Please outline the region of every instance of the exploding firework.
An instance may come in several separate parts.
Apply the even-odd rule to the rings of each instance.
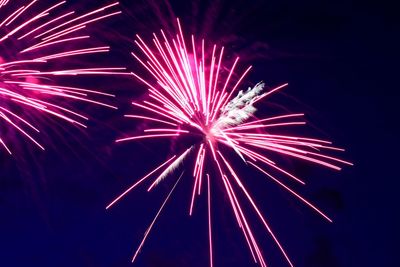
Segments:
[[[90,36],[84,31],[87,26],[98,21],[117,15],[121,12],[114,10],[118,4],[117,2],[107,5],[84,14],[79,15],[74,11],[65,11],[66,1],[61,1],[43,8],[39,0],[28,1],[20,6],[16,6],[16,1],[0,0],[0,140],[1,145],[11,154],[10,150],[5,141],[7,130],[14,129],[42,149],[45,148],[34,138],[34,133],[40,131],[30,119],[39,113],[58,118],[63,121],[85,127],[85,122],[88,118],[82,114],[74,111],[65,105],[65,101],[71,100],[80,101],[105,106],[111,108],[115,107],[99,101],[95,100],[95,96],[113,96],[99,91],[55,84],[51,77],[60,76],[70,76],[92,74],[111,74],[121,71],[121,68],[90,68],[60,69],[59,65],[62,65],[68,58],[109,52],[109,46],[94,46],[89,43]]]
[[[265,83],[259,83],[252,88],[236,92],[246,74],[250,71],[251,67],[247,68],[241,75],[234,76],[239,57],[235,59],[230,68],[223,63],[224,49],[214,45],[210,56],[206,56],[204,39],[198,47],[192,34],[189,50],[178,19],[179,33],[173,38],[169,38],[161,29],[161,39],[155,33],[152,46],[145,42],[137,35],[136,44],[140,53],[132,53],[133,57],[149,72],[150,78],[146,79],[136,73],[131,74],[149,88],[149,99],[140,103],[133,102],[140,112],[125,117],[145,120],[156,125],[145,129],[142,134],[119,139],[115,142],[161,138],[177,139],[186,136],[195,136],[186,148],[180,150],[134,184],[108,205],[107,210],[134,188],[151,177],[155,178],[147,190],[150,190],[192,157],[193,163],[191,172],[193,179],[189,213],[192,214],[196,196],[200,195],[205,182],[207,192],[210,266],[213,266],[212,245],[212,228],[210,187],[215,181],[222,184],[239,227],[242,232],[254,261],[265,267],[266,262],[238,195],[241,191],[275,243],[283,254],[290,266],[293,265],[284,249],[237,173],[232,163],[232,157],[236,156],[243,161],[243,165],[261,172],[330,222],[329,217],[277,178],[276,174],[284,175],[303,185],[302,180],[278,165],[269,155],[274,153],[311,162],[340,171],[340,165],[351,163],[323,154],[320,150],[343,150],[331,146],[330,142],[322,140],[291,135],[272,134],[269,129],[304,124],[300,119],[304,114],[288,114],[265,118],[255,118],[255,104],[287,85],[282,85],[264,92]],[[144,236],[131,261],[135,260],[154,224],[173,190],[172,189]]]

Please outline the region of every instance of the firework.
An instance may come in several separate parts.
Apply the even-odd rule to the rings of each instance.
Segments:
[[[164,138],[175,139],[185,136],[201,136],[180,151],[174,151],[175,154],[138,181],[108,205],[107,210],[134,188],[151,177],[155,177],[148,190],[153,188],[182,164],[192,158],[192,168],[193,186],[188,214],[192,214],[196,196],[200,195],[205,182],[207,190],[210,265],[213,266],[212,252],[211,201],[210,187],[214,183],[221,183],[226,191],[232,211],[242,232],[254,261],[265,267],[266,262],[238,196],[239,191],[245,196],[269,234],[283,254],[290,266],[293,266],[287,254],[240,178],[229,159],[235,155],[243,161],[243,165],[260,171],[327,220],[332,221],[328,216],[277,178],[275,173],[284,175],[299,183],[304,184],[302,180],[281,167],[268,155],[274,152],[281,155],[301,159],[340,171],[340,165],[351,163],[323,154],[320,150],[343,150],[331,146],[330,142],[322,140],[297,136],[277,135],[270,132],[272,128],[286,127],[305,124],[300,120],[303,114],[288,114],[265,118],[255,118],[256,103],[286,86],[285,84],[264,92],[265,83],[259,83],[252,88],[237,92],[241,82],[252,67],[245,69],[241,75],[235,75],[239,58],[235,59],[229,69],[223,62],[224,49],[214,45],[207,57],[204,39],[198,46],[192,34],[189,50],[178,19],[179,33],[173,38],[169,38],[161,29],[161,38],[154,33],[152,44],[145,43],[137,34],[136,44],[139,52],[131,55],[150,73],[150,78],[146,79],[136,73],[131,74],[149,88],[149,99],[139,103],[133,102],[140,112],[125,117],[144,120],[156,125],[146,127],[142,134],[118,139],[116,142],[146,139]],[[153,225],[155,220],[151,224],[132,260],[134,261]],[[165,203],[164,202],[155,219],[158,217]]]
[[[96,68],[63,69],[58,67],[69,58],[108,52],[109,46],[94,46],[89,43],[90,36],[84,31],[87,26],[98,21],[117,15],[121,12],[116,10],[117,2],[93,10],[87,13],[79,15],[74,11],[65,11],[66,1],[61,1],[43,8],[39,0],[26,1],[22,6],[14,6],[15,1],[0,0],[0,119],[2,128],[11,127],[42,149],[45,149],[32,135],[39,130],[30,119],[36,112],[59,118],[63,121],[84,127],[87,117],[66,107],[63,103],[68,100],[81,101],[116,109],[114,106],[95,100],[94,96],[114,96],[99,91],[55,84],[51,77],[60,76],[69,76],[93,74],[115,74],[123,69],[106,67]],[[10,149],[6,144],[4,131],[0,133],[0,144],[11,154]]]

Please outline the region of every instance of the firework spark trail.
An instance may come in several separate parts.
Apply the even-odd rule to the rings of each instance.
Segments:
[[[9,126],[27,138],[40,148],[45,149],[34,137],[33,133],[40,131],[27,118],[34,116],[35,112],[45,114],[56,117],[66,122],[85,127],[85,122],[89,119],[82,114],[71,110],[64,105],[64,101],[71,100],[84,102],[116,109],[116,107],[95,99],[97,96],[115,97],[111,94],[107,94],[96,90],[90,90],[82,88],[62,86],[48,81],[52,77],[61,76],[121,74],[125,68],[104,67],[67,69],[58,69],[54,66],[64,62],[66,58],[109,52],[110,48],[106,46],[93,46],[87,41],[91,38],[84,30],[91,24],[122,13],[116,10],[118,1],[90,11],[82,15],[78,15],[75,11],[63,12],[67,1],[61,1],[45,8],[38,6],[41,1],[37,0],[26,1],[24,5],[14,7],[12,1],[0,0],[0,119],[5,123],[3,127]],[[4,133],[0,133],[0,144],[11,154],[10,150],[6,143]]]
[[[144,244],[146,239],[160,214],[175,189],[177,185],[181,179],[184,173],[185,172],[182,172],[167,196],[164,201],[153,220],[152,221],[148,228],[145,232],[144,236],[141,242],[132,259],[132,262],[134,262],[141,249]]]
[[[6,5],[7,4],[9,0],[0,0],[0,8]]]
[[[213,262],[212,243],[212,233],[211,214],[211,198],[210,179],[208,173],[207,176],[207,189],[208,209],[208,219],[209,237],[209,249],[210,267],[213,267]]]
[[[137,35],[136,44],[140,53],[132,53],[133,57],[149,72],[152,78],[146,79],[136,73],[131,74],[148,87],[149,99],[140,103],[132,102],[142,113],[125,115],[126,117],[146,120],[150,122],[163,125],[164,128],[157,127],[144,129],[143,134],[121,138],[117,142],[149,138],[178,138],[182,136],[202,136],[201,140],[193,141],[188,148],[161,164],[109,204],[106,209],[111,207],[132,189],[144,181],[156,172],[161,172],[148,189],[151,189],[175,169],[177,164],[185,158],[193,157],[193,189],[190,203],[189,214],[192,214],[196,195],[200,195],[204,175],[207,181],[210,266],[213,266],[210,185],[213,176],[222,183],[228,197],[233,213],[242,232],[254,261],[265,267],[266,262],[238,196],[237,187],[246,198],[269,234],[281,251],[289,265],[293,265],[286,252],[230,162],[227,154],[236,154],[249,166],[253,167],[264,174],[327,220],[332,221],[329,217],[270,173],[272,171],[304,184],[302,180],[282,168],[268,156],[269,152],[300,159],[340,171],[342,164],[351,165],[351,163],[322,153],[321,150],[344,151],[342,149],[331,146],[331,142],[312,138],[272,134],[269,129],[278,129],[282,127],[290,127],[306,124],[300,120],[304,114],[288,114],[258,119],[254,116],[256,103],[286,86],[287,83],[264,92],[265,83],[260,83],[246,91],[235,91],[251,68],[247,68],[241,75],[236,75],[236,69],[239,58],[235,59],[231,67],[226,71],[222,60],[224,51],[223,47],[219,49],[214,44],[210,58],[205,51],[204,39],[201,43],[201,49],[197,48],[194,36],[191,37],[191,52],[187,48],[180,24],[178,19],[179,33],[171,40],[161,29],[161,38],[154,33],[152,45],[145,42]],[[145,239],[144,238],[135,254],[135,259]],[[236,97],[232,97],[235,92]]]

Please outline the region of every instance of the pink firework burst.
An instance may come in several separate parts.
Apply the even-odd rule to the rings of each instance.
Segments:
[[[211,181],[221,183],[226,192],[233,213],[242,232],[254,261],[265,267],[266,262],[238,195],[239,191],[243,194],[271,237],[279,248],[289,264],[294,266],[251,195],[242,182],[230,159],[235,156],[243,160],[243,165],[261,172],[328,221],[332,221],[328,216],[277,178],[275,174],[282,174],[299,183],[304,184],[302,180],[278,165],[269,155],[273,153],[304,160],[339,171],[342,164],[351,165],[351,163],[323,154],[321,150],[343,150],[331,146],[330,142],[322,140],[292,135],[271,134],[268,129],[305,124],[299,120],[304,114],[288,114],[265,118],[257,118],[253,115],[256,111],[255,104],[286,86],[286,83],[264,93],[264,84],[260,83],[251,88],[237,92],[242,80],[252,67],[248,68],[233,81],[233,77],[239,58],[235,60],[230,68],[226,68],[223,62],[224,48],[218,48],[214,45],[210,56],[206,57],[204,39],[198,47],[193,36],[189,47],[186,42],[178,19],[179,33],[172,39],[167,38],[165,33],[161,30],[161,38],[155,34],[151,45],[145,42],[138,36],[135,42],[140,53],[131,53],[134,57],[148,72],[151,78],[145,79],[135,73],[131,73],[149,88],[149,99],[139,103],[133,103],[141,112],[125,116],[129,118],[147,120],[155,125],[144,129],[143,134],[119,139],[115,142],[120,142],[145,139],[166,138],[176,139],[181,136],[201,136],[185,148],[163,162],[129,188],[108,205],[107,210],[135,187],[151,177],[155,178],[147,190],[152,189],[176,169],[185,160],[193,159],[192,169],[193,185],[190,202],[189,214],[192,214],[196,196],[200,195],[205,182],[207,192],[210,266],[213,266],[212,246],[211,201],[210,189]],[[147,230],[143,239],[135,253],[132,262],[136,258],[161,211],[170,196],[173,188]]]
[[[38,128],[30,119],[36,112],[61,119],[63,121],[85,127],[86,116],[70,109],[65,105],[65,101],[70,100],[81,101],[111,108],[117,108],[96,100],[94,96],[114,96],[99,91],[55,84],[51,77],[60,76],[70,76],[92,74],[111,74],[118,73],[123,68],[110,68],[106,67],[96,68],[63,69],[57,66],[63,65],[67,58],[100,53],[105,53],[109,51],[109,46],[92,46],[89,41],[90,37],[85,30],[87,26],[98,21],[117,15],[120,11],[115,10],[118,2],[103,6],[83,14],[78,14],[74,11],[65,11],[66,1],[57,2],[50,6],[43,7],[39,0],[21,1],[26,3],[17,7],[16,1],[0,0],[0,122],[3,129],[10,128],[15,130],[42,149],[45,149],[34,137],[35,132],[39,132]],[[0,143],[11,155],[11,152],[4,139],[6,135],[0,131]]]

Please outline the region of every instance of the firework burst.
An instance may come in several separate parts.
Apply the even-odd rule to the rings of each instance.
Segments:
[[[88,25],[116,15],[121,12],[116,10],[117,2],[93,10],[87,13],[79,15],[74,11],[65,11],[66,1],[61,1],[43,8],[39,0],[26,1],[20,6],[15,5],[16,1],[0,0],[0,119],[2,130],[0,130],[0,142],[3,148],[12,154],[5,140],[5,129],[10,128],[15,130],[42,149],[45,149],[34,137],[35,132],[40,132],[30,118],[38,113],[59,118],[63,121],[85,127],[85,122],[88,118],[82,114],[69,109],[64,102],[70,100],[81,101],[111,108],[115,107],[99,101],[95,100],[95,96],[114,96],[99,91],[76,87],[55,85],[51,77],[60,76],[69,76],[93,74],[115,74],[123,69],[106,67],[96,68],[62,69],[58,66],[63,64],[69,58],[100,53],[107,53],[110,47],[89,45],[90,36],[85,31]]]
[[[274,153],[304,160],[336,170],[340,170],[340,165],[351,163],[323,154],[320,150],[343,150],[331,146],[329,141],[297,136],[278,135],[270,133],[270,129],[305,124],[300,120],[303,114],[288,114],[260,119],[255,117],[255,104],[286,86],[282,85],[264,92],[265,83],[259,83],[248,90],[236,92],[251,67],[247,68],[241,75],[235,76],[239,58],[235,59],[231,67],[227,68],[223,62],[224,48],[218,48],[214,45],[210,54],[206,56],[204,39],[198,47],[192,34],[189,50],[178,19],[179,32],[174,38],[170,38],[161,30],[161,38],[155,34],[151,45],[143,41],[138,35],[135,42],[140,53],[132,53],[133,57],[149,72],[150,78],[146,79],[136,73],[131,74],[149,88],[149,99],[139,103],[132,102],[141,111],[136,114],[130,114],[125,117],[144,120],[154,123],[154,127],[146,127],[142,134],[119,139],[115,142],[161,138],[175,139],[184,136],[198,136],[194,141],[161,164],[129,188],[108,205],[107,210],[135,187],[151,177],[155,178],[147,190],[152,189],[182,164],[183,160],[188,161],[193,158],[192,172],[193,184],[188,214],[192,214],[195,200],[206,183],[208,206],[208,214],[210,266],[213,266],[212,248],[211,205],[210,187],[213,182],[221,183],[226,192],[233,213],[242,232],[254,261],[265,267],[266,262],[238,196],[240,190],[248,201],[269,234],[283,254],[290,266],[293,264],[252,197],[244,185],[229,159],[235,155],[243,161],[244,165],[260,171],[327,220],[332,221],[328,216],[277,178],[274,174],[282,174],[299,183],[304,184],[302,180],[281,167],[267,155]],[[156,220],[165,204],[164,202],[135,253],[132,261],[135,260]]]

